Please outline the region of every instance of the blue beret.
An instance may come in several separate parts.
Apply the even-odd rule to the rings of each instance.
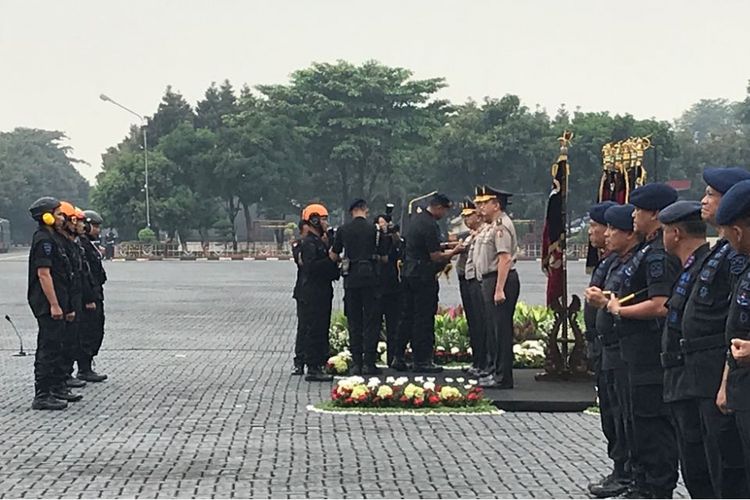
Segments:
[[[652,183],[636,188],[630,195],[629,202],[640,209],[656,211],[660,210],[676,201],[678,197],[677,191],[673,188],[663,183]]]
[[[701,203],[697,201],[680,200],[670,205],[661,210],[658,215],[658,219],[661,223],[670,224],[682,221],[695,220],[701,220]]]
[[[349,210],[350,212],[356,209],[362,208],[366,206],[366,202],[365,200],[361,198],[357,198],[350,203]]]
[[[725,168],[717,167],[710,167],[703,170],[703,179],[706,184],[723,194],[727,192],[733,185],[741,181],[750,179],[750,172],[743,168],[737,167],[729,167]]]
[[[600,203],[595,204],[590,207],[589,212],[590,218],[595,222],[601,224],[606,225],[607,223],[605,219],[604,214],[609,207],[616,205],[616,203],[612,201],[605,201]]]
[[[606,223],[614,228],[629,232],[633,232],[633,212],[635,207],[631,204],[626,204],[622,205],[616,204],[606,209],[604,216]]]
[[[744,180],[737,183],[733,186],[722,196],[717,213],[716,218],[717,224],[722,225],[728,225],[740,218],[745,216],[750,215],[750,180]]]

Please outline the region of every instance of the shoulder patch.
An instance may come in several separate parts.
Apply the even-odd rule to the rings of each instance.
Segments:
[[[730,273],[735,275],[739,275],[745,267],[747,263],[747,257],[741,254],[737,254],[730,258],[729,263],[729,267]]]
[[[44,254],[44,255],[49,256],[47,257],[52,256],[53,250],[53,244],[49,241],[43,241],[41,247],[42,245],[42,250]]]
[[[657,260],[650,263],[648,267],[648,273],[651,278],[660,278],[664,273],[664,265],[662,260]]]

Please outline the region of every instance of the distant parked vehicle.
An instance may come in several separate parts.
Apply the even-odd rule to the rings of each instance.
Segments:
[[[5,253],[9,252],[10,247],[11,243],[10,224],[8,220],[0,218],[0,253]]]

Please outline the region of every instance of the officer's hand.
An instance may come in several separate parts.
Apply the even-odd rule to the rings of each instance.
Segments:
[[[504,291],[505,290],[496,290],[494,296],[494,303],[497,304],[501,304],[505,302],[506,301],[506,297]]]
[[[608,300],[600,288],[593,286],[585,289],[584,294],[586,301],[594,307],[601,309],[607,306]]]
[[[65,317],[66,321],[71,322],[73,322],[75,319],[76,315],[75,311],[74,311],[65,315]]]
[[[61,320],[63,317],[63,312],[60,306],[58,305],[51,305],[50,308],[50,312],[52,319],[57,320]]]
[[[750,366],[750,341],[736,338],[731,339],[731,353],[738,365],[745,366]]]
[[[727,406],[726,385],[723,381],[716,396],[716,405],[720,411],[724,414],[729,414],[733,412]]]
[[[618,298],[613,294],[610,300],[608,301],[606,306],[609,313],[615,315],[619,314],[621,307],[622,307]]]
[[[96,304],[97,303],[93,302],[85,305],[85,306],[87,310],[95,310],[96,308]]]

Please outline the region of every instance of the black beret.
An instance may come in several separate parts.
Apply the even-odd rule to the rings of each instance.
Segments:
[[[607,224],[617,229],[629,232],[633,232],[633,212],[635,207],[631,204],[626,204],[622,205],[616,204],[609,207],[605,212],[604,217]]]
[[[600,203],[595,204],[590,207],[589,212],[590,218],[595,222],[601,224],[606,225],[607,223],[605,219],[604,214],[608,208],[617,204],[612,201],[605,201]]]
[[[740,218],[750,215],[750,180],[744,180],[737,183],[733,186],[722,196],[717,213],[716,218],[717,224],[722,225],[728,225]]]
[[[658,211],[675,202],[679,196],[677,192],[674,188],[663,183],[652,183],[636,188],[630,195],[629,202],[638,208],[646,210]]]
[[[659,212],[658,219],[662,224],[672,224],[677,222],[694,220],[697,221],[701,220],[701,203],[697,201],[680,200],[666,207]]]
[[[350,203],[349,210],[350,212],[356,209],[360,209],[365,207],[368,205],[367,204],[365,200],[361,198],[357,198]]]
[[[729,167],[725,168],[717,167],[708,167],[703,172],[703,179],[706,184],[723,194],[727,192],[733,185],[741,181],[750,179],[750,172],[743,168],[737,167]]]
[[[451,200],[449,199],[447,195],[441,193],[437,193],[431,198],[430,203],[431,206],[440,206],[448,208],[451,208],[452,204]]]

